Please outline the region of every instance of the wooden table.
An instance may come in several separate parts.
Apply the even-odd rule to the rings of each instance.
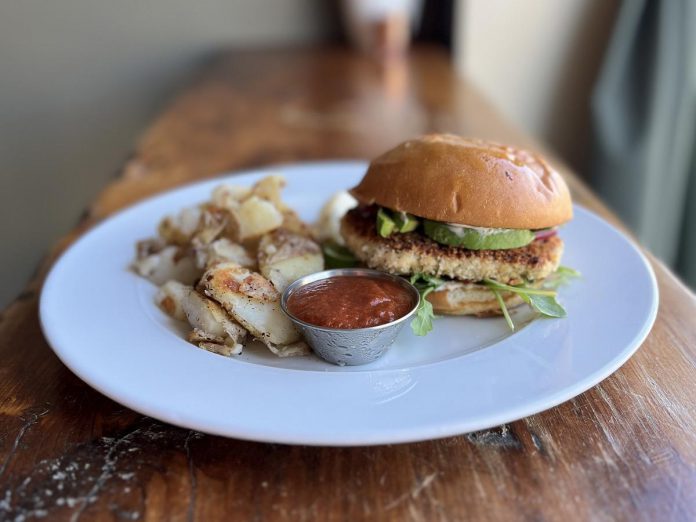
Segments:
[[[332,158],[369,158],[408,137],[431,131],[448,131],[529,146],[538,146],[508,125],[472,87],[456,78],[444,54],[437,49],[416,49],[407,67],[383,72],[364,59],[342,49],[309,49],[226,53],[194,80],[144,134],[130,160],[88,209],[76,229],[60,243],[24,293],[1,315],[0,333],[0,521],[47,517],[51,520],[357,520],[368,518],[387,520],[696,520],[696,306],[694,298],[665,267],[653,259],[662,297],[657,322],[642,348],[623,368],[592,390],[554,409],[496,429],[431,442],[353,449],[298,447],[224,439],[166,425],[126,409],[90,389],[61,364],[43,339],[37,319],[37,297],[44,274],[57,254],[85,230],[122,207],[167,188],[225,171],[282,162]],[[576,200],[615,223],[615,219],[575,176],[566,172]]]

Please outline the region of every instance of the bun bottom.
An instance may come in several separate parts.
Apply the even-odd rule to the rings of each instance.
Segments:
[[[429,294],[426,298],[431,302],[435,314],[444,315],[474,315],[480,317],[485,317],[503,315],[499,304],[493,293],[485,285],[455,282],[448,282],[444,287]],[[511,292],[500,292],[502,297],[508,309],[521,305],[523,301],[519,295]]]

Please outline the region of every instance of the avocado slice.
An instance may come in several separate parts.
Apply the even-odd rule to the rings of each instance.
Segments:
[[[484,231],[480,229],[454,226],[434,221],[424,220],[424,231],[427,236],[439,243],[446,245],[461,247],[473,250],[490,250],[515,248],[525,246],[534,240],[534,234],[531,230],[519,229],[492,229]]]
[[[394,221],[384,208],[380,208],[377,214],[377,231],[380,236],[385,238],[390,236],[396,229],[396,225]]]
[[[396,226],[397,231],[403,233],[414,231],[418,226],[420,222],[415,216],[406,212],[393,212],[393,220]]]

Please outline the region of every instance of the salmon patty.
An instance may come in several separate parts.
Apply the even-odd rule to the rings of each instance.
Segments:
[[[370,267],[395,274],[408,275],[419,273],[469,282],[491,279],[508,284],[539,281],[553,273],[558,267],[563,251],[563,241],[556,235],[543,239],[536,240],[524,247],[500,250],[475,250],[439,244],[419,231],[393,234],[385,239],[376,232],[376,208],[363,206],[350,210],[341,221],[341,233],[348,247],[356,257]]]

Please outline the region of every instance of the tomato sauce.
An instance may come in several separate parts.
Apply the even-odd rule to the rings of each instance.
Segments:
[[[307,323],[322,327],[340,329],[353,329],[377,326],[394,321],[407,314],[415,304],[408,290],[396,282],[384,279],[360,276],[336,276],[307,284],[291,294],[287,302],[288,311],[297,318]]]

